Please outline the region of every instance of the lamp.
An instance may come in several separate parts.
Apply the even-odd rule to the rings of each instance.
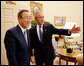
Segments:
[[[56,37],[55,35],[55,39],[57,43],[58,46],[59,37]]]

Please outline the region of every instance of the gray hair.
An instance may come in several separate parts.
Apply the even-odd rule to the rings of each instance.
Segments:
[[[42,11],[38,11],[34,13],[34,18],[36,18],[38,13],[42,13]]]

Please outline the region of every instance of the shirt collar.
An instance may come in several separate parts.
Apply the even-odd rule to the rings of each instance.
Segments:
[[[24,31],[26,31],[26,28],[25,30],[19,23],[19,26],[21,29],[24,34]]]
[[[41,26],[43,29],[43,25],[38,25],[37,23],[37,27]]]

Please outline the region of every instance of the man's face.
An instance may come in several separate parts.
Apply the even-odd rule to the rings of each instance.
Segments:
[[[35,19],[39,26],[40,25],[44,24],[44,17],[43,13],[38,13],[36,18]]]
[[[29,13],[30,12],[23,12],[21,16],[23,17],[19,17],[19,23],[24,29],[29,27],[31,21],[31,17]]]

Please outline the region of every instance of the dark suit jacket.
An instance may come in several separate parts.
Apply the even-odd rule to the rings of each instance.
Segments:
[[[27,46],[24,36],[19,26],[17,25],[17,26],[11,29],[10,29],[6,32],[5,39],[4,38],[5,48],[6,48],[7,57],[9,62],[9,65],[29,65],[30,62],[30,52],[31,52],[30,43],[29,40],[28,40],[29,43],[28,43],[28,46]],[[29,38],[28,39],[29,39]]]
[[[30,40],[32,47],[33,49],[34,47],[35,52],[35,56],[36,62],[40,62],[43,58],[45,62],[49,62],[54,61],[52,60],[56,57],[52,43],[52,36],[53,34],[66,35],[71,35],[69,34],[68,33],[68,29],[60,29],[54,28],[52,24],[44,24],[43,27],[43,44],[40,42],[38,37],[37,32],[36,25],[35,27],[30,29],[30,38],[31,42]]]

